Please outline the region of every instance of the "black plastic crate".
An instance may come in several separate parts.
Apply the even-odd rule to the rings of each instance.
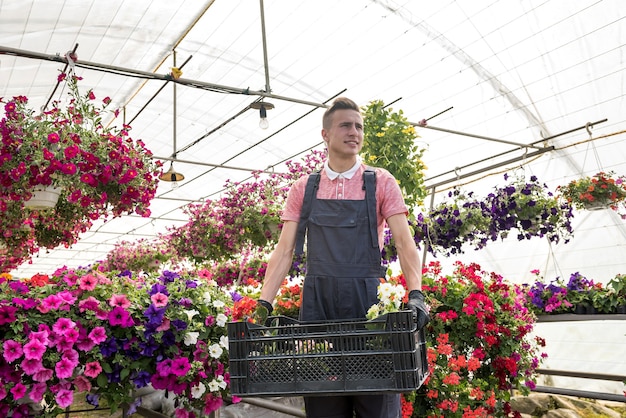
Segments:
[[[340,395],[370,392],[409,392],[420,387],[428,375],[424,331],[417,331],[410,311],[401,311],[384,315],[372,321],[338,321],[318,323],[302,322],[286,317],[273,317],[276,326],[266,327],[246,322],[228,322],[230,374],[231,394],[239,396]]]

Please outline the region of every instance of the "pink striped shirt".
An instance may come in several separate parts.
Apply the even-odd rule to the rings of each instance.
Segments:
[[[385,219],[396,214],[408,213],[400,188],[395,178],[385,169],[376,167],[376,188],[377,210],[379,244],[382,249],[385,223]],[[317,195],[317,199],[333,199],[362,200],[366,197],[363,188],[363,180],[362,176],[366,166],[362,164],[350,179],[340,176],[332,180],[328,177],[325,170],[321,170],[321,177]],[[296,181],[291,188],[281,217],[282,221],[299,221],[308,176],[304,176]]]

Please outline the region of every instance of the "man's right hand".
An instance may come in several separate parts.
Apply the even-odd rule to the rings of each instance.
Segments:
[[[271,303],[263,299],[259,299],[256,306],[255,311],[252,317],[254,323],[260,325],[266,326],[267,318],[271,315],[273,311],[273,307]]]

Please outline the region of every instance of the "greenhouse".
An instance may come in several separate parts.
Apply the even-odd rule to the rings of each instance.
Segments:
[[[0,331],[0,416],[55,416],[78,409],[137,417],[151,408],[167,417],[247,416],[234,407],[266,404],[264,397],[237,396],[227,323],[245,321],[259,298],[267,263],[282,229],[281,215],[288,192],[297,179],[322,168],[327,149],[321,135],[323,113],[337,97],[348,97],[359,105],[364,120],[363,162],[386,169],[396,177],[409,209],[408,220],[423,269],[423,290],[431,311],[423,349],[429,351],[427,379],[418,390],[402,390],[402,417],[557,416],[542,405],[531,409],[519,399],[586,399],[574,416],[625,416],[626,412],[626,35],[626,3],[620,0],[426,1],[360,0],[356,1],[192,0],[31,1],[0,0],[0,100],[2,107],[0,166],[0,274]],[[296,258],[273,303],[275,313],[297,319],[307,260]],[[406,285],[393,238],[388,233],[382,250],[387,282],[399,289]],[[139,392],[147,388],[175,395],[171,411],[150,404]],[[313,386],[304,386],[283,413],[306,416],[298,398]],[[39,339],[75,328],[39,347]],[[46,186],[51,186],[54,197],[35,197]],[[334,350],[322,343],[322,357]]]

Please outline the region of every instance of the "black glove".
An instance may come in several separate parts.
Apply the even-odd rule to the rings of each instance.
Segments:
[[[271,303],[262,299],[257,300],[257,305],[253,316],[253,320],[255,324],[266,326],[267,318],[271,315],[273,311],[273,307]]]
[[[425,304],[424,299],[424,294],[419,290],[411,290],[409,294],[407,306],[413,313],[413,317],[417,325],[418,330],[422,329],[430,320],[429,311]]]

